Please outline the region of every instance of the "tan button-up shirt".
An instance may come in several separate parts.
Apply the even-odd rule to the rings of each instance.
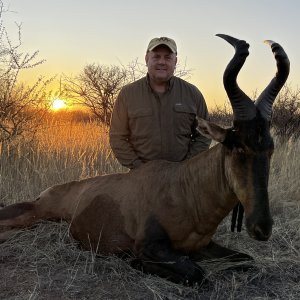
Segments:
[[[196,129],[197,124],[196,115],[207,120],[208,115],[207,108],[203,97],[199,90],[193,85],[177,77],[173,76],[170,81],[169,88],[167,92],[160,96],[152,90],[148,82],[148,78],[145,77],[124,87],[121,91],[115,103],[111,121],[110,134],[110,143],[113,151],[116,157],[121,164],[129,168],[133,168],[143,162],[159,159],[163,159],[171,161],[181,161],[209,148],[210,140],[200,134]]]

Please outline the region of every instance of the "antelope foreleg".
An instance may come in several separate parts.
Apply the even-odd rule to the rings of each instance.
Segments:
[[[28,227],[39,221],[41,219],[37,211],[35,202],[21,202],[23,203],[18,203],[6,206],[0,210],[0,232],[7,231],[16,228],[21,228]]]
[[[174,250],[168,235],[164,229],[154,217],[148,219],[145,231],[145,237],[142,243],[142,246],[140,250],[140,254],[138,258],[132,262],[131,266],[144,272],[160,276],[176,283],[183,283],[188,285],[192,285],[196,283],[201,284],[203,283],[205,275],[202,269],[188,257]]]
[[[222,246],[212,241],[210,241],[210,243],[205,247],[200,250],[196,253],[193,253],[191,256],[192,259],[197,261],[206,260],[210,260],[223,259],[227,261],[236,262],[249,261],[253,261],[253,259],[250,255],[233,250],[230,249]]]

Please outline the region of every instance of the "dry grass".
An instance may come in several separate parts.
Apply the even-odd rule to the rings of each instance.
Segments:
[[[270,184],[271,207],[275,223],[272,238],[267,242],[258,242],[250,239],[244,231],[240,234],[229,233],[230,224],[228,218],[221,224],[215,238],[221,244],[248,253],[255,258],[254,268],[246,272],[238,271],[221,270],[223,266],[220,262],[204,263],[210,283],[204,287],[184,287],[153,276],[142,274],[130,268],[126,261],[113,257],[95,257],[93,253],[81,250],[78,245],[68,234],[68,225],[64,223],[56,223],[44,222],[29,230],[23,230],[4,243],[0,244],[0,253],[1,299],[300,299],[300,193],[299,189],[300,167],[300,140],[277,145],[271,169]],[[103,173],[109,173],[122,170],[118,164],[110,155],[105,128],[90,123],[58,126],[54,124],[39,134],[38,142],[30,145],[20,145],[15,149],[0,149],[0,202],[11,203],[35,198],[40,191],[53,184]]]
[[[57,122],[51,121],[47,123],[38,131],[35,141],[23,143],[11,147],[0,144],[0,202],[7,204],[22,201],[27,201],[33,199],[44,189],[55,184],[84,178],[101,174],[106,174],[123,170],[113,157],[109,146],[107,132],[107,127],[99,126],[96,122],[81,123]]]

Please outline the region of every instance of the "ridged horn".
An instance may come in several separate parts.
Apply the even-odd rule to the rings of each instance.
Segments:
[[[270,120],[272,113],[272,106],[274,102],[276,97],[281,89],[285,83],[288,77],[290,69],[290,62],[287,55],[282,47],[277,43],[271,40],[266,40],[265,43],[270,46],[275,57],[277,64],[277,72],[275,76],[269,84],[257,99],[255,103],[256,107],[257,107],[261,114],[265,119]]]
[[[215,35],[222,38],[232,45],[235,49],[235,53],[233,57],[227,66],[224,73],[223,78],[223,83],[227,94],[232,105],[233,113],[234,120],[249,120],[253,119],[256,115],[256,110],[255,106],[253,102],[239,87],[237,83],[237,76],[240,70],[244,64],[249,53],[248,49],[250,45],[243,40],[237,39],[228,35],[222,34],[217,34]]]

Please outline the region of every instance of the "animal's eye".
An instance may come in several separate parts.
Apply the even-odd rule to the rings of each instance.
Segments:
[[[240,144],[236,145],[235,145],[234,149],[234,153],[237,154],[245,154],[246,152],[244,147]]]
[[[241,147],[236,147],[233,152],[233,153],[235,157],[235,159],[239,160],[240,161],[244,161],[246,158],[247,157],[245,148]]]
[[[237,152],[237,153],[242,154],[246,153],[245,152],[244,148],[240,147],[238,147],[236,148]]]

